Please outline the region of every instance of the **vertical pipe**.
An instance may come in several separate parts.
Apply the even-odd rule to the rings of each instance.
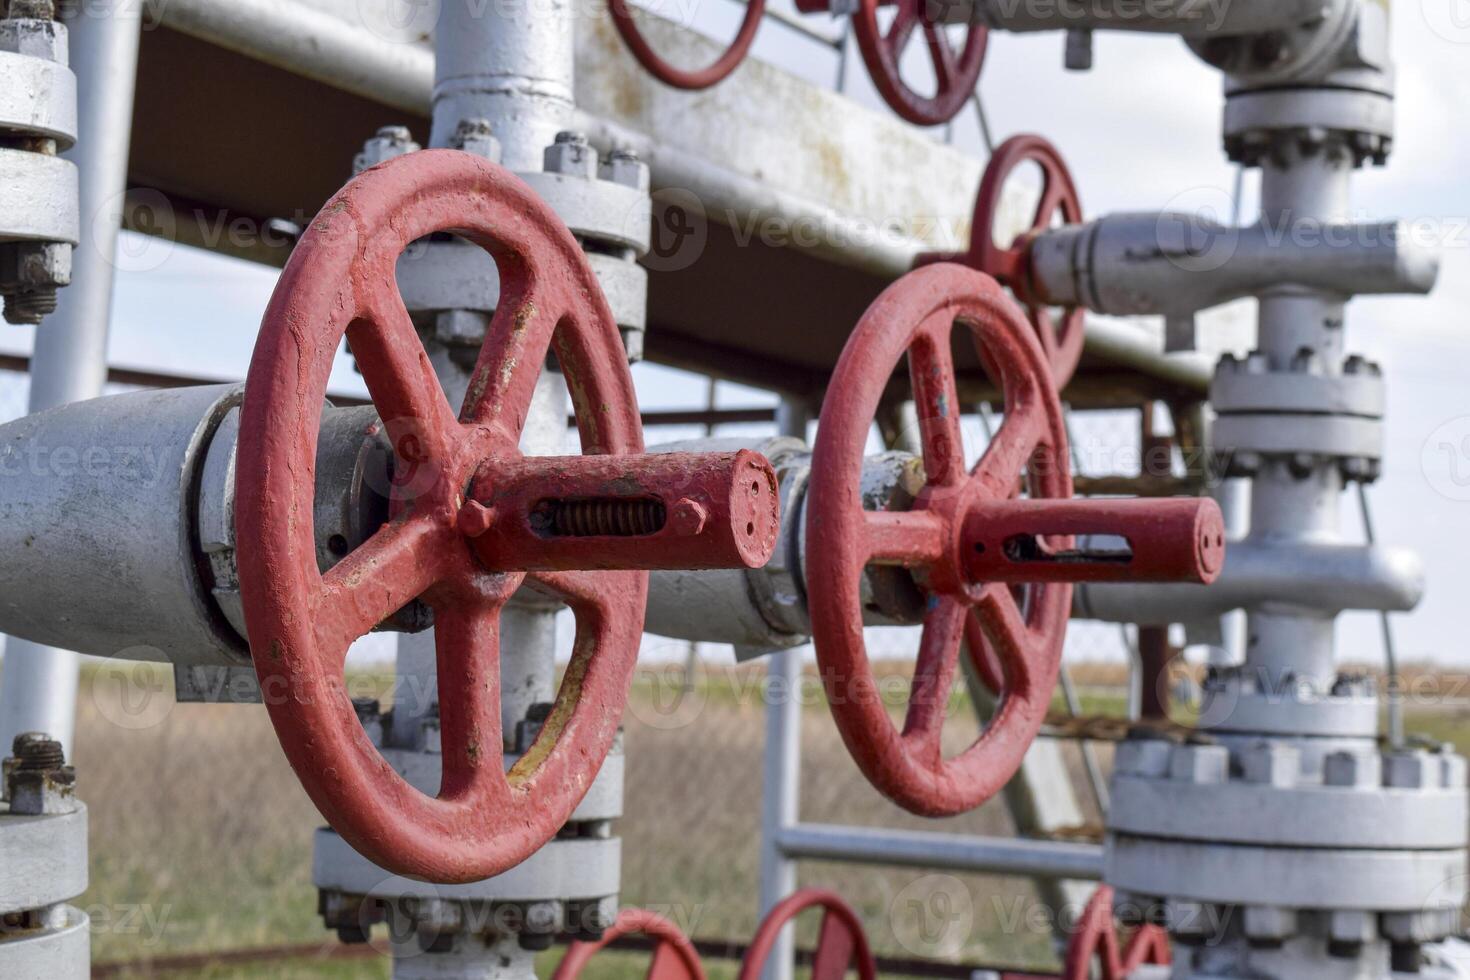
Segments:
[[[797,888],[797,864],[780,850],[779,832],[799,822],[800,748],[802,656],[798,649],[774,652],[767,659],[765,748],[763,757],[764,791],[761,814],[761,840],[759,882],[759,902],[761,918]],[[794,931],[789,925],[781,933],[763,972],[763,980],[791,980],[794,966]],[[811,411],[800,402],[784,401],[778,412],[779,434],[805,440]]]
[[[36,330],[28,408],[32,413],[100,395],[106,378],[106,351],[112,304],[116,247],[126,182],[142,4],[119,2],[106,11],[91,10],[69,21],[71,64],[78,77],[79,139],[67,155],[78,165],[83,238],[73,255],[73,284],[60,291],[58,309]],[[69,758],[72,753],[78,665],[76,654],[13,638],[8,640],[0,684],[0,747],[8,749],[16,733],[40,730],[61,741]]]

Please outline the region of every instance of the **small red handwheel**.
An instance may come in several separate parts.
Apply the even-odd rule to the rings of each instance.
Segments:
[[[833,715],[847,748],[870,782],[899,805],[926,816],[950,815],[971,809],[993,796],[1013,774],[1044,719],[1056,681],[1071,599],[1071,584],[1052,581],[1029,586],[1024,606],[1004,581],[974,582],[966,572],[969,513],[1011,501],[1026,470],[1032,498],[1069,498],[1072,488],[1062,411],[1042,351],[1016,305],[992,278],[952,263],[916,269],[887,288],[870,307],[850,337],[828,386],[816,440],[808,498],[806,566],[814,643]],[[905,565],[929,597],[904,725],[895,729],[865,651],[860,583],[868,564]],[[862,509],[861,473],[869,429],[894,368],[906,354],[919,423],[926,483],[909,512],[875,512]],[[1004,398],[1004,421],[973,470],[966,472],[950,333],[962,325],[995,370]],[[963,638],[977,663],[1001,674],[1002,702],[979,739],[953,758],[944,758],[940,737]]]
[[[571,391],[584,453],[625,454],[643,450],[638,408],[615,322],[578,244],[552,211],[510,171],[459,151],[429,150],[406,155],[362,173],[327,203],[294,250],[266,311],[249,372],[242,411],[236,513],[241,591],[252,653],[267,707],[288,760],[323,817],[360,853],[390,871],[440,882],[464,882],[498,874],[527,858],[562,827],[594,779],[619,726],[638,649],[647,585],[646,571],[530,573],[488,568],[476,558],[458,523],[468,486],[483,460],[519,458],[519,436],[549,349],[554,349]],[[443,754],[442,786],[436,799],[417,791],[385,762],[357,720],[344,686],[343,668],[348,646],[418,596],[434,609]],[[314,462],[327,379],[345,333],[401,465],[416,475],[393,490],[393,519],[326,573],[319,573],[313,540]],[[451,409],[396,289],[395,264],[409,242],[447,230],[485,248],[497,262],[501,296],[459,414]],[[576,640],[566,677],[536,742],[508,773],[504,770],[498,653],[500,610],[523,581],[567,603],[576,618]]]
[[[667,85],[684,90],[699,90],[711,87],[724,79],[739,66],[748,53],[761,22],[766,0],[748,0],[744,17],[737,33],[730,46],[710,65],[701,69],[681,69],[671,64],[655,51],[638,28],[627,0],[609,0],[609,8],[615,27],[633,55],[646,70]]]
[[[595,953],[622,937],[632,935],[645,935],[656,941],[645,980],[704,980],[705,974],[699,955],[690,941],[674,923],[652,911],[634,908],[622,909],[614,924],[596,942],[578,941],[572,943],[552,976],[552,980],[575,980],[582,972]]]
[[[965,39],[958,51],[952,46],[944,24],[930,16],[945,5],[931,0],[898,0],[896,14],[885,32],[877,21],[880,0],[862,0],[853,15],[854,31],[869,74],[882,97],[901,118],[920,126],[940,125],[952,119],[973,95],[981,72],[988,40],[988,28],[973,22],[965,25]],[[923,35],[935,75],[934,94],[925,96],[904,80],[901,68],[904,53],[918,29]]]
[[[761,923],[743,959],[737,980],[759,980],[784,927],[803,911],[817,906],[824,910],[811,970],[811,980],[843,980],[850,970],[855,970],[860,980],[876,980],[876,964],[860,919],[850,906],[836,893],[823,889],[808,888],[799,890],[773,907]]]
[[[1057,148],[1040,136],[1025,134],[1009,138],[997,149],[988,164],[977,195],[972,225],[970,251],[958,260],[998,279],[1026,306],[1029,317],[1052,366],[1053,378],[1058,389],[1065,387],[1075,371],[1083,351],[1085,312],[1080,306],[1065,311],[1058,321],[1049,307],[1037,301],[1032,276],[1029,247],[1037,234],[1051,228],[1059,215],[1067,225],[1082,222],[1082,208],[1076,186]],[[1039,165],[1043,181],[1040,199],[1028,229],[1003,247],[996,244],[994,232],[1006,181],[1018,166],[1029,161]]]
[[[1167,965],[1171,963],[1171,952],[1167,933],[1157,925],[1147,924],[1135,930],[1124,950],[1120,953],[1112,906],[1113,890],[1108,885],[1100,885],[1087,905],[1069,942],[1061,980],[1090,980],[1095,976],[1103,980],[1127,980],[1128,975],[1144,964]],[[1098,966],[1098,973],[1093,972],[1094,961]]]

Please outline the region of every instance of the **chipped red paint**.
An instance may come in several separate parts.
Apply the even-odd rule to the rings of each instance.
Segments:
[[[859,980],[876,980],[876,965],[860,919],[850,906],[834,892],[813,888],[806,888],[797,891],[773,907],[762,921],[743,959],[737,980],[759,980],[784,927],[803,911],[817,906],[824,910],[811,970],[811,980],[843,980],[851,969],[856,971]]]
[[[1047,140],[1037,135],[1021,134],[1007,139],[993,154],[984,173],[976,198],[969,251],[957,254],[921,256],[919,265],[940,261],[956,261],[993,276],[1009,288],[1024,306],[1052,366],[1053,378],[1058,389],[1064,388],[1075,372],[1083,351],[1085,311],[1079,307],[1066,310],[1058,322],[1049,307],[1037,301],[1032,272],[1030,250],[1036,235],[1054,226],[1058,216],[1066,224],[1079,224],[1084,216],[1075,183],[1058,150]],[[1006,181],[1017,168],[1028,161],[1039,165],[1043,179],[1041,194],[1029,227],[1003,248],[995,243],[995,222],[999,215]]]
[[[684,90],[700,90],[713,86],[725,78],[738,67],[747,55],[762,20],[766,0],[748,0],[743,20],[731,45],[713,62],[703,69],[684,69],[676,67],[657,53],[639,30],[627,0],[609,0],[608,6],[616,28],[636,60],[649,72],[667,85]]]
[[[496,512],[464,505],[463,493],[488,460],[512,468],[538,376],[553,346],[573,397],[583,452],[636,477],[644,456],[635,392],[616,325],[580,247],[554,213],[510,171],[460,151],[430,150],[408,154],[362,173],[337,194],[311,224],[290,258],[267,309],[246,382],[238,456],[237,524],[242,598],[257,671],[271,718],[289,761],[324,818],[360,853],[392,872],[449,883],[495,876],[520,862],[554,836],[586,793],[612,743],[626,699],[642,630],[648,575],[630,570],[523,572],[529,563],[483,565],[473,545],[494,532]],[[355,717],[341,674],[348,645],[418,596],[435,610],[444,776],[437,799],[414,790],[380,755]],[[317,570],[312,523],[316,447],[327,378],[345,333],[397,455],[391,521],[326,574]],[[397,292],[394,265],[407,244],[437,231],[451,231],[484,247],[498,262],[501,294],[461,410],[451,409]],[[508,774],[503,770],[498,658],[500,609],[523,583],[566,601],[577,621],[573,655],[553,709],[532,747]],[[760,556],[759,546],[740,553],[746,561]]]
[[[992,277],[954,264],[937,264],[914,271],[881,293],[851,334],[829,385],[818,429],[806,507],[806,570],[814,643],[834,718],[852,757],[879,791],[913,812],[935,816],[967,811],[995,795],[1012,776],[1044,719],[1055,685],[1074,580],[1113,576],[1107,560],[1050,563],[990,578],[973,575],[994,568],[975,549],[1022,533],[1051,532],[1043,544],[1054,553],[1074,548],[1071,530],[1134,535],[1141,565],[1123,578],[1208,579],[1218,570],[1223,548],[1218,509],[1209,501],[1130,503],[1073,500],[1065,425],[1045,355],[1019,310]],[[905,722],[895,729],[868,660],[863,637],[862,573],[868,564],[906,565],[929,597]],[[860,478],[870,426],[893,369],[906,356],[917,410],[926,483],[907,512],[864,511]],[[956,324],[963,324],[995,371],[1004,397],[1004,421],[974,469],[966,471],[950,339]],[[959,755],[944,759],[940,737],[963,638],[983,678],[1004,695],[998,712],[979,738]],[[1025,473],[1030,500],[1016,500]]]
[[[621,910],[613,926],[606,930],[601,939],[594,942],[576,941],[571,944],[552,976],[552,980],[576,980],[596,953],[620,938],[631,935],[644,935],[657,940],[645,980],[704,980],[705,974],[700,958],[692,943],[674,923],[657,913],[637,908],[626,908]]]
[[[1124,980],[1141,965],[1169,965],[1172,961],[1168,934],[1157,925],[1146,924],[1135,930],[1124,950],[1120,953],[1112,908],[1113,889],[1106,885],[1100,885],[1086,907],[1071,938],[1066,952],[1061,980]],[[1094,961],[1098,967],[1098,972],[1093,972]]]

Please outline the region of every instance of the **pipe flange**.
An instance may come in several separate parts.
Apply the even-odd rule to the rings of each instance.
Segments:
[[[46,910],[43,924],[13,936],[0,932],[0,976],[8,978],[44,978],[48,980],[88,980],[91,976],[90,953],[90,919],[81,909],[68,905],[58,905]]]
[[[1381,368],[1371,362],[1359,360],[1353,373],[1331,376],[1300,371],[1261,373],[1251,373],[1244,369],[1247,363],[1228,355],[1221,360],[1211,386],[1210,401],[1221,415],[1234,414],[1269,413],[1354,416],[1366,418],[1383,418],[1386,398]]]
[[[1168,769],[1161,772],[1118,772],[1114,778],[1107,828],[1113,832],[1170,839],[1269,846],[1386,849],[1461,849],[1470,844],[1470,804],[1467,800],[1465,758],[1456,755],[1422,752],[1402,753],[1382,758],[1373,746],[1340,749],[1314,765],[1293,743],[1258,739],[1237,750],[1223,780],[1195,780],[1200,768],[1173,764],[1172,756],[1198,750],[1196,746],[1174,746]]]
[[[777,475],[779,503],[783,522],[782,542],[765,567],[748,571],[746,575],[756,607],[773,630],[805,642],[809,634],[810,624],[801,565],[799,532],[795,536],[785,529],[803,527],[805,489],[810,470],[811,453],[802,439],[782,437],[762,444],[760,448],[771,461]]]
[[[487,315],[493,313],[499,302],[499,277],[493,261],[483,249],[462,239],[450,238],[415,243],[399,258],[396,271],[400,292],[407,310],[418,321],[421,316],[451,310],[465,310]],[[586,255],[620,328],[642,329],[646,324],[647,272],[642,266],[611,255],[593,252]],[[439,337],[443,341],[477,348],[483,337],[484,324],[482,320],[478,337]]]
[[[588,901],[616,895],[620,889],[621,841],[618,837],[556,837],[518,865],[497,876],[466,884],[446,885],[394,875],[367,860],[329,828],[319,828],[315,834],[313,852],[313,883],[323,892],[388,899],[409,898],[463,902],[497,902]]]
[[[1306,153],[1348,153],[1357,167],[1369,161],[1383,166],[1392,147],[1394,124],[1394,108],[1392,96],[1367,89],[1295,87],[1276,89],[1244,89],[1227,95],[1224,123],[1225,145],[1230,161],[1248,166],[1260,166],[1266,160],[1283,159],[1292,146]]]
[[[1355,415],[1302,414],[1258,411],[1221,415],[1214,423],[1213,438],[1218,452],[1228,457],[1236,455],[1284,458],[1295,461],[1303,457],[1303,467],[1309,471],[1322,459],[1352,459],[1380,460],[1382,455],[1383,427],[1382,419]]]
[[[0,78],[6,79],[6,85],[0,89],[0,128],[8,133],[55,141],[55,150],[65,150],[74,145],[77,135],[77,79],[65,61],[65,28],[50,22],[0,21]],[[48,24],[61,34],[60,59],[48,59],[14,51],[6,42],[18,23]]]
[[[1358,33],[1360,3],[1355,0],[1330,0],[1313,11],[1312,18],[1287,28],[1249,35],[1218,35],[1186,37],[1186,43],[1203,60],[1237,82],[1255,85],[1279,85],[1323,76],[1351,56]],[[1364,41],[1372,42],[1372,36],[1365,36]]]
[[[11,148],[0,148],[0,171],[6,175],[6,208],[0,215],[0,241],[59,242],[74,245],[79,241],[80,219],[78,172],[74,163],[60,157]]]
[[[58,905],[86,893],[88,882],[87,810],[79,801],[71,812],[43,814],[33,816],[13,814],[8,801],[0,800],[0,867],[5,871],[0,877],[0,916]],[[0,949],[7,947],[10,941],[0,941]],[[0,969],[0,976],[14,976]]]

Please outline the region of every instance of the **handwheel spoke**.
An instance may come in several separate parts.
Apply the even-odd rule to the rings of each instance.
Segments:
[[[542,372],[560,313],[551,299],[525,282],[530,274],[522,269],[522,275],[513,280],[502,272],[502,291],[500,303],[487,329],[487,334],[469,383],[460,417],[465,422],[486,425],[497,431],[513,446],[517,443],[533,398],[537,380]]]
[[[928,762],[937,763],[942,756],[941,738],[968,609],[960,600],[950,596],[940,596],[925,615],[923,630],[903,732],[904,739],[915,747]]]
[[[954,50],[951,46],[943,25],[925,21],[923,27],[939,90],[943,91],[953,86],[958,72]]]
[[[373,402],[385,426],[396,454],[405,463],[414,464],[430,459],[444,459],[457,425],[441,386],[396,287],[391,270],[360,301],[364,307],[359,318],[348,327],[347,338]]]
[[[885,37],[886,43],[896,63],[908,44],[920,19],[918,6],[925,0],[900,0],[896,14]]]
[[[949,325],[945,324],[944,329],[928,331],[916,338],[909,351],[909,368],[921,437],[927,484],[932,487],[953,486],[964,477],[964,454],[960,423],[960,407],[955,380],[955,372],[951,350]]]
[[[904,511],[864,511],[864,524],[866,535],[867,559],[869,563],[915,567],[931,565],[941,560],[946,548],[946,524],[938,515],[924,510]]]
[[[322,576],[322,589],[317,602],[316,638],[319,648],[345,658],[348,646],[423,593],[441,577],[450,541],[446,529],[430,520],[410,513],[387,524]]]
[[[854,959],[856,939],[847,925],[840,917],[829,910],[824,910],[811,969],[811,980],[844,980]]]
[[[1050,169],[1043,166],[1043,177],[1044,183],[1042,196],[1033,223],[1032,231],[1043,231],[1049,229],[1058,213],[1062,213],[1064,202],[1069,198],[1068,187]]]
[[[1038,639],[1027,623],[1009,586],[1001,583],[992,583],[986,587],[975,612],[984,633],[990,642],[989,646],[1004,674],[1006,693],[1011,696],[1027,697],[1033,682],[1032,661],[1035,656]]]
[[[999,430],[992,439],[975,468],[971,478],[981,483],[986,496],[1006,498],[1014,496],[1020,482],[1045,434],[1045,420],[1039,408],[1033,408],[1027,401],[1009,407]]]
[[[563,571],[559,572],[533,572],[527,574],[526,584],[534,590],[562,601],[576,612],[604,611],[615,598],[619,578],[630,574],[626,572],[588,571]]]
[[[499,645],[499,619],[501,603],[487,600],[471,601],[455,600],[435,607],[435,635],[443,768],[440,798],[449,799],[472,797],[477,806],[483,806],[487,796],[505,795],[509,791],[504,772]]]

